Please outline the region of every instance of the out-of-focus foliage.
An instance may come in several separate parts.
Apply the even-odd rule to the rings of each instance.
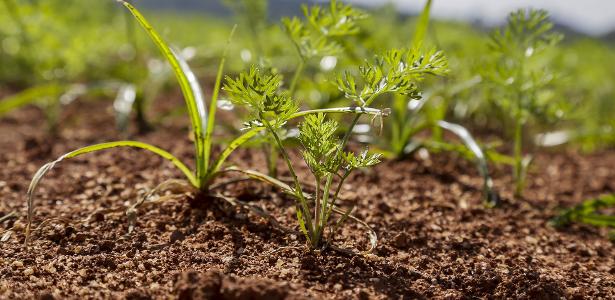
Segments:
[[[534,119],[546,122],[552,122],[557,121],[563,117],[565,108],[568,103],[562,99],[554,97],[554,93],[549,88],[557,79],[558,73],[551,70],[551,57],[549,52],[555,51],[557,44],[563,37],[552,30],[554,25],[549,19],[549,14],[545,10],[523,9],[511,13],[505,26],[494,31],[491,35],[489,46],[494,58],[484,65],[483,75],[488,79],[486,87],[490,89],[492,102],[502,111],[502,115],[508,122],[513,141],[513,175],[516,185],[515,192],[517,196],[522,194],[527,168],[531,159],[531,154],[524,154],[525,149],[524,145],[525,127],[528,121]]]
[[[0,0],[0,90],[16,91],[42,84],[57,84],[87,83],[97,80],[119,80],[137,85],[146,99],[164,92],[170,78],[168,69],[159,78],[150,75],[166,68],[151,45],[139,35],[131,35],[126,22],[125,13],[117,8],[112,1],[86,0],[68,2],[57,0],[36,1]],[[615,59],[615,45],[592,38],[572,36],[541,55],[535,65],[543,65],[547,59],[555,77],[535,76],[536,84],[550,78],[549,87],[536,93],[536,104],[549,103],[557,105],[534,105],[536,114],[526,124],[527,147],[534,147],[531,142],[535,140],[541,145],[558,145],[565,143],[590,151],[615,145],[615,70],[609,62]],[[220,17],[190,13],[179,14],[154,12],[150,14],[159,26],[161,35],[166,38],[188,58],[195,72],[204,80],[212,78],[232,23],[239,23],[239,28],[229,52],[228,69],[232,74],[253,64],[271,68],[283,76],[288,87],[298,65],[297,50],[280,22],[267,16],[267,1],[226,0],[238,18]],[[418,117],[433,120],[445,119],[457,122],[484,133],[499,133],[510,136],[513,129],[503,105],[501,92],[486,87],[492,78],[486,74],[493,65],[487,30],[465,23],[432,20],[422,46],[440,48],[448,57],[450,71],[446,78],[428,78],[422,85],[424,102],[412,102],[411,108],[420,105],[425,113]],[[303,79],[298,81],[293,95],[310,107],[333,107],[337,101],[342,101],[343,95],[335,86],[335,71],[349,69],[385,49],[392,48],[410,48],[419,18],[399,16],[391,5],[368,12],[369,17],[355,18],[348,36],[334,41],[341,52],[316,58],[306,64]],[[310,29],[315,24],[326,25],[336,17],[326,17],[331,8],[330,3],[322,3],[320,9],[307,8],[308,17],[299,15],[297,20]],[[506,44],[514,35],[512,30],[507,37],[505,31],[499,42]],[[535,135],[545,133],[546,140],[534,139]],[[432,127],[433,137],[439,139],[438,129]],[[326,16],[319,22],[314,16]],[[205,84],[205,93],[211,90]],[[512,48],[499,48],[509,52]],[[507,64],[494,64],[503,68]]]
[[[122,46],[126,41],[123,31],[117,30],[121,20],[114,12],[112,3],[105,1],[81,1],[69,5],[64,1],[51,0],[47,1],[26,1],[4,0],[0,4],[0,60],[2,64],[0,71],[0,81],[5,84],[12,84],[20,86],[30,85],[46,80],[66,81],[78,78],[85,80],[97,79],[111,66],[134,55],[134,50]]]

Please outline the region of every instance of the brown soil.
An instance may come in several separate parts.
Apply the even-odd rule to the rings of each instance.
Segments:
[[[575,153],[544,153],[537,156],[524,200],[513,200],[508,168],[495,168],[494,177],[503,199],[502,208],[488,209],[481,204],[481,181],[471,163],[453,154],[432,154],[427,160],[413,157],[403,161],[387,161],[369,171],[355,174],[344,187],[343,198],[357,203],[356,215],[370,224],[378,232],[379,244],[372,256],[355,256],[329,250],[320,253],[306,251],[304,237],[280,231],[252,213],[209,199],[185,199],[167,202],[140,210],[135,231],[130,234],[123,209],[148,190],[167,179],[180,178],[180,174],[159,158],[141,151],[117,149],[62,163],[44,179],[38,194],[35,226],[50,218],[66,218],[70,223],[50,222],[34,234],[29,249],[23,247],[24,231],[16,230],[7,242],[0,243],[0,298],[180,298],[184,299],[387,298],[515,298],[538,299],[573,298],[615,298],[615,252],[605,229],[577,225],[558,231],[546,224],[559,208],[580,203],[583,199],[615,191],[615,152],[581,156]],[[21,110],[0,121],[0,217],[16,210],[21,216],[0,223],[0,231],[13,227],[22,229],[24,224],[25,194],[31,175],[45,162],[75,147],[117,138],[106,103],[77,104],[69,106],[59,137],[53,140],[46,137],[40,112],[34,108]],[[228,193],[259,206],[274,214],[282,224],[296,229],[292,200],[258,183],[242,183],[228,188]],[[167,123],[164,128],[136,138],[163,147],[191,164],[192,147],[184,120]],[[349,222],[336,236],[335,245],[365,249],[368,239],[357,225]],[[264,170],[261,152],[254,149],[235,153],[231,161],[241,166]],[[89,223],[78,222],[90,216]]]

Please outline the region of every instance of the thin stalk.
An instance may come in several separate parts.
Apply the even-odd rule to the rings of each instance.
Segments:
[[[308,205],[302,190],[301,185],[295,172],[288,154],[283,145],[280,138],[271,125],[266,119],[262,118],[262,121],[274,138],[280,152],[285,161],[293,179],[295,186],[295,194],[297,198],[298,198],[304,212],[303,215],[307,220],[307,229],[310,237],[314,237],[314,231],[309,209]]]
[[[141,89],[138,89],[136,98],[134,103],[136,110],[136,119],[139,133],[146,133],[150,131],[152,127],[148,121],[146,115],[146,99],[144,93]]]
[[[320,198],[320,187],[321,181],[319,177],[316,177],[315,181],[316,181],[315,202],[315,208],[314,212],[315,216],[314,221],[314,226],[316,233],[317,237],[317,241],[319,238],[319,233],[321,230],[320,218],[321,214],[320,207],[321,207]]]
[[[341,144],[335,155],[339,156],[341,152],[346,146],[349,140],[353,130],[362,114],[357,114],[353,119],[352,123],[347,130],[344,136]],[[327,180],[325,184],[325,192],[323,195],[323,202],[327,203],[329,196],[329,192],[330,188],[333,181],[333,174],[327,175]],[[375,93],[367,100],[361,108],[362,110],[367,108],[381,93]]]
[[[298,82],[298,80],[302,73],[304,69],[305,65],[305,61],[303,57],[301,57],[301,59],[296,69],[292,80],[289,88],[290,94],[293,95],[296,89],[296,86]]]
[[[264,144],[262,148],[265,155],[268,171],[268,175],[273,177],[277,177],[277,160],[278,156],[276,151],[275,151],[274,147],[270,147],[270,145],[268,144]]]
[[[351,172],[347,170],[341,178],[340,182],[339,183],[333,196],[333,198],[330,204],[326,213],[326,217],[327,219],[329,218],[337,200],[339,198],[339,194],[344,183],[346,179],[347,179]]]
[[[514,146],[514,157],[515,163],[514,168],[515,190],[515,196],[521,196],[523,188],[523,173],[522,142],[522,132],[523,126],[520,115],[515,120]]]
[[[293,119],[299,117],[311,114],[326,113],[324,114],[331,113],[345,113],[352,114],[350,113],[361,115],[361,114],[378,115],[388,116],[390,113],[390,109],[378,109],[366,107],[340,107],[336,108],[332,108],[316,109],[301,111],[295,113],[290,116],[289,119]]]

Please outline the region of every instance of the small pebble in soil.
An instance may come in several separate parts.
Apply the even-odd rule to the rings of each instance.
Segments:
[[[87,275],[87,270],[83,269],[80,269],[78,272],[79,276],[82,277],[86,277]]]
[[[170,236],[170,243],[174,243],[178,241],[182,241],[185,239],[185,235],[180,231],[178,230],[176,230],[172,232]]]
[[[18,260],[17,260],[12,263],[13,267],[18,268],[22,268],[24,265],[22,261]]]

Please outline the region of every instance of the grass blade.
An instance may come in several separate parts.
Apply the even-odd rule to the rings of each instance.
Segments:
[[[438,122],[438,126],[458,136],[469,150],[474,155],[478,170],[484,180],[483,189],[484,200],[490,205],[493,206],[499,205],[500,199],[493,187],[493,182],[489,174],[488,163],[486,158],[482,150],[467,129],[457,124],[450,123],[442,120]]]
[[[430,13],[431,6],[432,0],[427,0],[419,19],[413,38],[411,46],[414,47],[419,47],[422,45],[426,35],[429,23]]]
[[[615,207],[615,194],[606,195],[593,199],[586,200],[582,203],[564,211],[550,221],[551,224],[557,227],[561,227],[566,226],[573,222],[579,222],[597,226],[606,226],[615,227],[615,216],[597,214],[596,211],[610,207]]]
[[[240,146],[249,140],[261,131],[264,130],[264,127],[256,127],[258,128],[253,128],[249,130],[234,140],[225,148],[212,165],[208,174],[206,182],[208,182],[212,180],[220,170],[221,166],[226,160],[230,154]]]
[[[27,216],[26,239],[26,245],[30,232],[34,207],[34,198],[37,187],[45,174],[49,172],[54,166],[64,160],[92,152],[118,147],[130,147],[143,149],[151,152],[169,161],[180,170],[181,170],[191,183],[196,187],[198,183],[189,168],[173,155],[166,151],[150,144],[134,141],[116,141],[88,146],[72,151],[61,156],[57,159],[44,165],[35,173],[27,191]]]
[[[162,54],[167,60],[171,66],[176,76],[185,99],[186,104],[190,118],[194,133],[196,152],[196,174],[197,178],[200,179],[205,176],[204,171],[205,171],[204,150],[204,129],[207,123],[207,111],[203,99],[200,86],[197,81],[196,78],[186,62],[180,56],[176,55],[145,18],[133,5],[123,0],[117,0],[122,4],[130,11],[137,21],[156,45]]]
[[[55,84],[46,84],[29,88],[18,93],[5,98],[0,101],[0,116],[1,116],[13,110],[24,106],[30,104],[36,103],[45,97],[54,97],[57,101],[57,96],[65,92],[69,88],[63,85]]]
[[[215,82],[212,94],[210,105],[209,115],[205,129],[206,130],[205,135],[204,154],[203,152],[204,160],[204,168],[206,172],[209,167],[210,154],[212,143],[212,137],[215,125],[215,115],[217,108],[217,102],[223,75],[223,71],[231,40],[238,25],[235,25],[231,31],[224,51],[220,62],[218,68]]]

